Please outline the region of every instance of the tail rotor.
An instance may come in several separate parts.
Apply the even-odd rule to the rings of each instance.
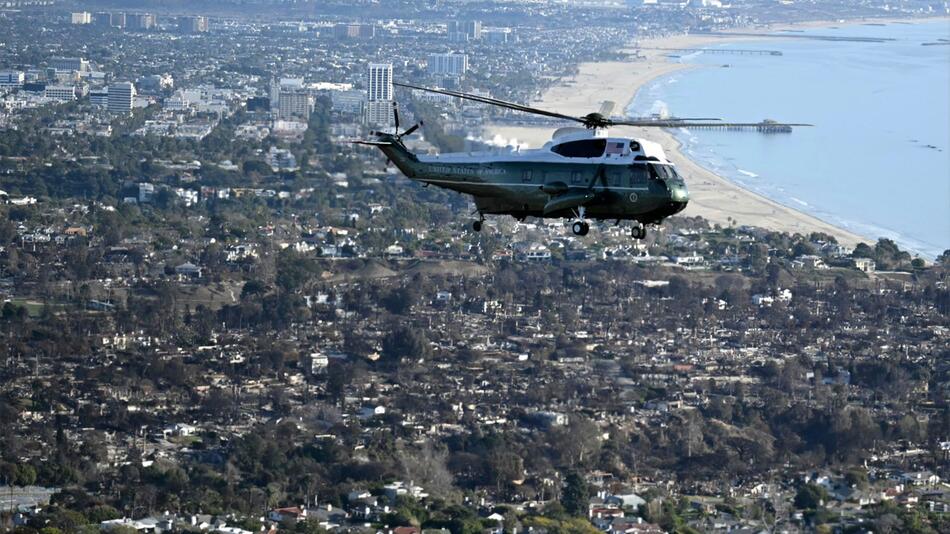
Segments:
[[[393,117],[394,121],[395,137],[397,141],[401,140],[402,138],[410,135],[423,126],[423,121],[420,121],[401,133],[399,133],[400,124],[398,108],[398,104],[394,100],[393,105]]]

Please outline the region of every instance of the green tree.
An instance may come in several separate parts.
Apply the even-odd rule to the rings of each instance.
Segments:
[[[561,498],[561,502],[566,512],[572,516],[578,517],[582,517],[587,515],[590,496],[589,486],[581,475],[575,472],[568,474],[565,480],[565,486]]]
[[[278,253],[276,261],[276,283],[283,291],[291,293],[296,292],[300,289],[311,279],[319,276],[321,270],[313,259],[304,256],[288,248]]]
[[[808,483],[801,486],[796,494],[793,502],[796,508],[803,510],[813,510],[823,506],[829,497],[825,489],[817,485]]]
[[[400,326],[391,330],[383,339],[382,346],[381,362],[394,367],[398,366],[404,358],[425,359],[431,355],[431,349],[429,341],[421,331],[404,326]]]

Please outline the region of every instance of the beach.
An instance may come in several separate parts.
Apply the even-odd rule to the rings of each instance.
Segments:
[[[669,132],[655,128],[616,127],[611,129],[612,135],[646,138],[660,143],[687,183],[690,191],[690,203],[681,216],[699,216],[721,226],[748,225],[784,232],[805,234],[821,232],[834,236],[841,244],[852,247],[860,242],[875,242],[878,236],[861,236],[791,207],[779,203],[743,188],[731,181],[712,172],[686,157],[680,149],[680,144]],[[581,64],[577,74],[548,89],[531,105],[575,116],[580,116],[598,110],[604,101],[615,101],[614,114],[623,114],[639,89],[655,79],[693,66],[672,62],[665,56],[670,52],[659,50],[641,50],[641,57],[619,61],[588,63]],[[551,138],[554,127],[516,126],[488,124],[483,135],[487,139],[498,139],[528,147],[540,147]],[[640,47],[663,48],[696,48],[715,43],[745,41],[755,37],[674,35],[665,37],[639,40]],[[828,22],[772,27],[768,31],[790,28],[804,28],[835,24],[839,22]]]

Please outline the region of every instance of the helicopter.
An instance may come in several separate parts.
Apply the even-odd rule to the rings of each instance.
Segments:
[[[479,95],[393,82],[395,86],[444,95],[579,124],[557,129],[542,148],[509,151],[440,153],[433,155],[412,153],[402,140],[424,125],[420,122],[400,132],[398,105],[393,103],[394,129],[390,132],[372,132],[376,139],[354,141],[359,144],[377,147],[410,180],[472,195],[478,217],[472,224],[472,231],[481,231],[486,215],[510,215],[522,222],[528,217],[569,219],[573,234],[584,237],[590,230],[590,220],[632,221],[631,238],[643,240],[648,225],[660,225],[667,218],[685,209],[690,198],[687,186],[659,144],[645,139],[612,136],[607,129],[612,126],[627,126],[669,128],[717,126],[732,129],[761,128],[763,123],[726,123],[714,118],[644,118],[616,120],[609,115],[614,104],[605,102],[600,111],[581,116],[573,116]],[[769,127],[811,126],[806,124],[788,124],[769,121]]]

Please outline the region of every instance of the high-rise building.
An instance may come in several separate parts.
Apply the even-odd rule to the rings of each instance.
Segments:
[[[359,114],[363,112],[365,104],[366,96],[364,91],[349,89],[351,90],[345,90],[331,91],[331,102],[333,111],[344,113]]]
[[[365,110],[365,118],[367,123],[371,125],[387,127],[393,124],[393,99],[392,64],[386,63],[370,63],[368,66],[366,82],[367,100]]]
[[[481,21],[474,20],[470,21],[465,21],[462,25],[462,31],[468,35],[469,39],[473,40],[477,40],[481,38],[482,30],[482,25]]]
[[[76,87],[69,85],[46,85],[44,95],[48,99],[66,102],[76,100]]]
[[[0,87],[20,87],[24,85],[25,81],[25,75],[23,71],[2,71],[0,74]]]
[[[179,18],[178,23],[179,32],[183,34],[194,34],[208,32],[209,29],[208,20],[205,16],[184,16]]]
[[[506,27],[502,27],[500,28],[492,28],[484,30],[483,33],[484,38],[490,43],[495,44],[500,44],[507,43],[512,41],[512,36],[511,29]]]
[[[285,89],[280,91],[278,101],[278,120],[284,120],[303,119],[304,121],[308,120],[313,110],[314,99],[310,93],[304,90]]]
[[[106,12],[98,12],[92,15],[92,23],[97,26],[104,27],[113,27],[113,14]]]
[[[428,59],[427,69],[430,74],[456,76],[464,76],[468,69],[468,58],[467,54],[448,53],[444,54],[431,54]]]
[[[131,113],[136,92],[134,84],[130,82],[116,82],[109,85],[108,92],[108,112],[118,114],[127,114]]]
[[[477,40],[481,38],[482,32],[482,25],[481,21],[473,20],[468,21],[451,21],[447,23],[447,30],[450,40],[458,41],[473,40]]]
[[[107,89],[105,90],[94,90],[89,92],[90,103],[93,105],[103,107],[108,107],[109,93]]]
[[[334,27],[334,36],[343,39],[370,39],[375,37],[376,27],[370,24],[336,24]]]
[[[120,28],[126,28],[126,13],[112,13],[112,26]]]
[[[139,31],[146,31],[152,29],[156,24],[156,18],[154,14],[142,13],[126,14],[126,28],[130,30]]]
[[[393,67],[391,63],[370,63],[368,66],[366,82],[367,98],[368,101],[391,101],[393,98],[393,88],[392,79]]]
[[[83,58],[73,57],[55,57],[50,59],[49,66],[57,71],[65,71],[88,72],[90,69],[89,61]]]
[[[166,74],[160,74],[150,75],[139,78],[136,82],[137,89],[143,92],[151,93],[155,94],[167,90],[174,88],[174,79],[170,74],[164,73]]]
[[[90,24],[92,21],[92,17],[91,13],[87,12],[72,12],[71,15],[71,24],[77,24],[81,25]]]

